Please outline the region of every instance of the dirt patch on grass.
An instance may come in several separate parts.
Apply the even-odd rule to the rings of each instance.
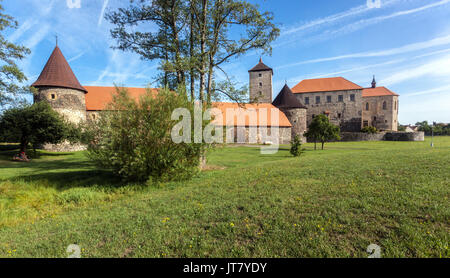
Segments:
[[[209,171],[220,170],[224,170],[227,168],[223,166],[213,165],[207,165],[203,167],[202,171]]]

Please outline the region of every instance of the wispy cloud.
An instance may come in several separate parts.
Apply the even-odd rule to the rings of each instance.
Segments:
[[[421,91],[407,94],[403,95],[406,97],[410,97],[414,96],[431,94],[438,93],[449,93],[450,95],[450,84],[448,85],[442,86],[431,89]]]
[[[276,69],[279,69],[285,68],[306,64],[324,62],[355,58],[364,58],[379,57],[388,56],[406,53],[425,49],[433,47],[445,45],[450,44],[450,35],[446,35],[448,36],[439,37],[431,40],[405,45],[401,47],[377,51],[357,53],[343,55],[331,57],[321,58],[303,61],[289,64],[281,66]]]
[[[68,63],[70,63],[82,57],[85,53],[86,52],[81,52],[81,53],[73,57],[68,60]]]
[[[20,25],[18,29],[11,34],[8,38],[8,41],[15,42],[27,32],[34,24],[35,23],[34,20],[30,19],[28,19]]]
[[[450,0],[441,0],[441,1],[426,5],[416,8],[408,10],[399,11],[388,15],[380,16],[367,19],[363,19],[340,28],[335,30],[330,30],[312,39],[312,40],[316,40],[329,39],[339,35],[347,34],[361,29],[371,25],[377,24],[383,21],[394,18],[402,16],[409,15],[417,13],[434,8],[448,4]]]
[[[103,21],[104,16],[106,8],[107,8],[109,1],[110,0],[104,0],[100,15],[99,16],[98,22],[98,26],[102,26],[101,25]]]
[[[35,33],[28,39],[23,43],[25,46],[31,49],[32,49],[38,44],[46,37],[50,30],[50,28],[49,24],[44,24],[38,29],[37,29]]]
[[[404,69],[395,73],[389,77],[381,81],[381,83],[387,86],[404,82],[408,80],[415,79],[419,79],[425,76],[438,77],[448,77],[450,74],[450,54],[430,61],[426,63],[413,67],[411,65]]]
[[[302,31],[315,28],[327,24],[332,24],[344,19],[354,16],[361,15],[374,9],[367,6],[369,5],[362,5],[350,9],[346,11],[338,13],[322,18],[317,19],[312,21],[295,26],[292,26],[281,31],[281,37]],[[390,6],[395,3],[400,1],[396,0],[392,0],[390,1],[384,1],[382,8]]]

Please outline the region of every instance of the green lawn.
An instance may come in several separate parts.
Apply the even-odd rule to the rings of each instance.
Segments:
[[[383,257],[449,257],[450,208],[448,199],[450,191],[450,137],[438,137],[432,150],[428,137],[426,142],[368,142],[327,144],[325,151],[312,151],[312,145],[307,144],[308,151],[300,158],[291,158],[287,146],[275,155],[260,155],[259,148],[230,147],[213,150],[208,156],[209,169],[188,182],[176,182],[153,186],[122,183],[107,172],[94,168],[83,152],[60,154],[41,153],[41,157],[29,163],[10,162],[13,152],[0,145],[0,159],[0,257],[67,257],[66,249],[69,244],[78,244],[82,249],[81,257],[367,257],[366,249],[369,244],[379,244]]]

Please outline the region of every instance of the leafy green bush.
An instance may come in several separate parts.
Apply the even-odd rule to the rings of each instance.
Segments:
[[[294,157],[297,157],[301,155],[304,151],[305,150],[301,148],[302,144],[302,143],[299,136],[297,135],[296,135],[291,143],[291,147],[290,152]]]
[[[171,135],[172,129],[178,122],[171,119],[172,112],[178,108],[187,108],[192,116],[195,104],[190,102],[183,93],[177,93],[164,89],[155,94],[149,91],[137,101],[129,96],[127,90],[117,88],[117,92],[113,95],[113,99],[106,111],[102,111],[95,122],[86,126],[85,131],[88,147],[88,156],[101,167],[111,170],[126,181],[164,181],[188,179],[198,172],[200,161],[205,149],[205,143],[189,143],[183,142],[178,144],[173,141]],[[191,133],[193,139],[194,130],[182,131]]]
[[[376,134],[378,131],[375,127],[371,126],[368,126],[364,127],[361,131],[361,132],[366,133],[372,134]]]
[[[72,124],[65,120],[62,116],[52,109],[48,103],[44,102],[37,102],[36,104],[12,108],[5,111],[0,117],[0,141],[9,142],[19,142],[21,152],[26,152],[28,145],[31,144],[34,148],[47,143],[56,144],[61,142],[67,138],[69,128],[72,129]]]

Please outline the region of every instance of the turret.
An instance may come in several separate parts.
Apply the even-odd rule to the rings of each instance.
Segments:
[[[259,63],[249,71],[250,91],[250,103],[272,103],[272,85],[273,69],[269,67],[263,63],[262,59],[261,57]]]
[[[32,85],[33,87],[37,88],[38,92],[34,97],[34,102],[43,101],[48,102],[53,109],[62,115],[71,122],[76,123],[86,120],[86,111],[85,94],[87,93],[86,89],[82,87],[69,65],[67,61],[58,46],[57,44],[39,77]]]

